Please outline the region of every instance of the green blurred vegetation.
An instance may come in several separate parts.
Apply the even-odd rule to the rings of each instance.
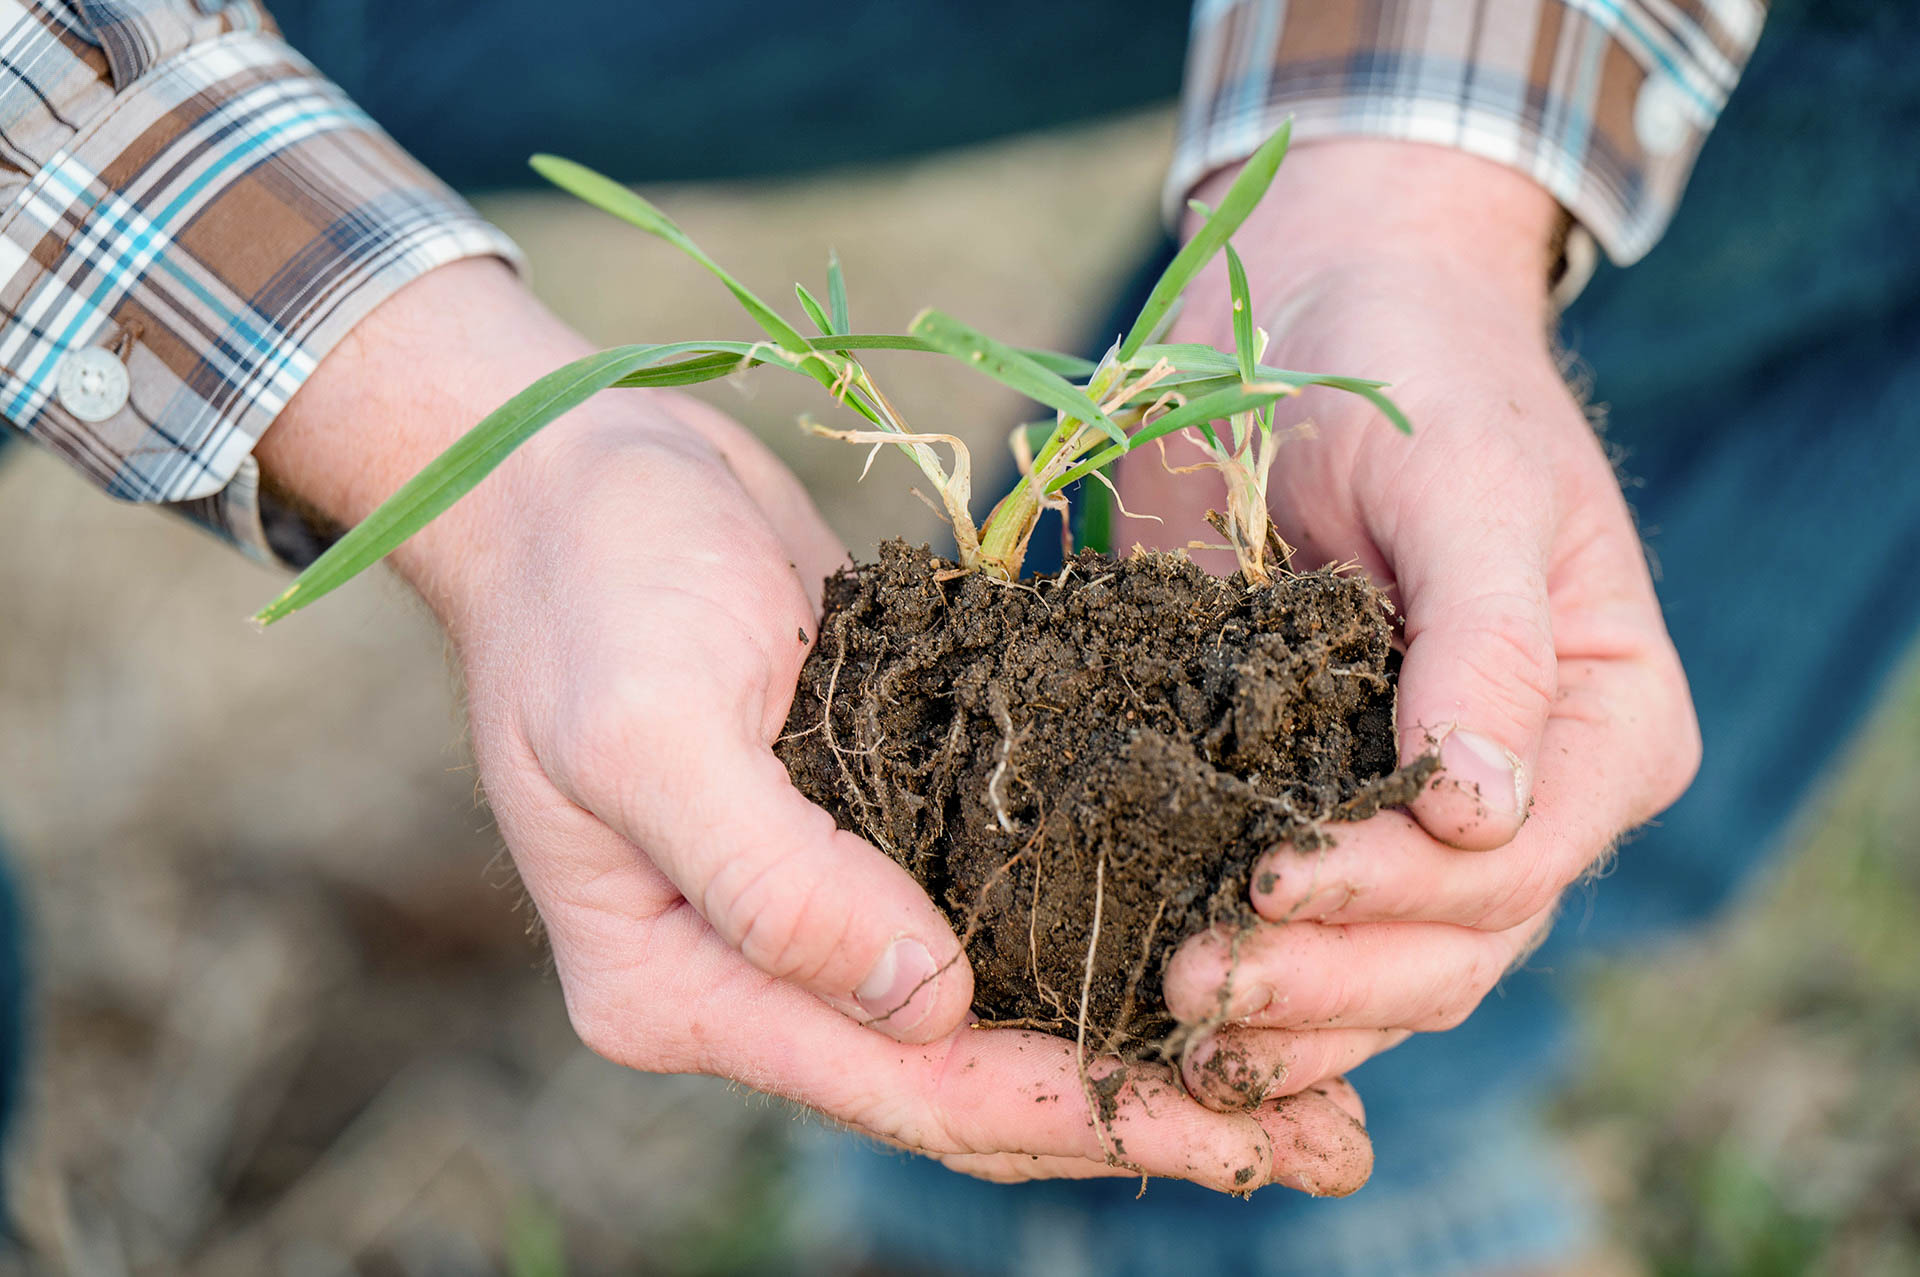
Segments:
[[[1599,972],[1587,991],[1592,1063],[1565,1105],[1571,1128],[1593,1154],[1612,1201],[1621,1247],[1662,1277],[1909,1276],[1920,1272],[1920,784],[1920,669],[1910,669],[1849,761],[1815,805],[1793,852],[1753,897],[1712,930]]]

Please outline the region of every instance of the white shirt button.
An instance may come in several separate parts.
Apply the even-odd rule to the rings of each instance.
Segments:
[[[1663,73],[1655,71],[1647,75],[1636,99],[1633,119],[1636,136],[1647,156],[1658,158],[1675,154],[1686,143],[1692,132],[1683,90]]]
[[[98,347],[87,347],[76,350],[67,356],[58,371],[57,390],[60,403],[73,417],[88,423],[103,422],[116,415],[125,405],[130,395],[130,376],[126,367],[112,352]]]

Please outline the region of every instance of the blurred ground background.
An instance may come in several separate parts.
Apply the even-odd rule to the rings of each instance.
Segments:
[[[788,1213],[780,1176],[791,1113],[706,1079],[638,1077],[578,1048],[474,791],[440,643],[393,583],[372,579],[264,637],[243,621],[279,580],[150,513],[108,505],[50,459],[20,448],[0,473],[0,820],[32,919],[38,1004],[29,1116],[10,1156],[9,1197],[24,1243],[0,1268],[16,1273],[377,1275],[781,1272]],[[1920,1273],[1920,691],[1912,677],[1807,822],[1796,852],[1740,911],[1710,932],[1590,976],[1591,1067],[1565,1099],[1563,1119],[1614,1205],[1622,1251],[1656,1274]],[[1171,121],[1160,114],[873,171],[797,181],[648,190],[739,274],[780,297],[783,279],[820,280],[829,244],[846,262],[860,327],[900,326],[930,303],[1021,343],[1077,347],[1150,240]],[[589,334],[607,342],[741,334],[730,299],[661,246],[562,199],[518,195],[485,204],[529,252],[536,287]],[[789,457],[856,553],[888,534],[935,536],[934,517],[908,494],[907,468],[889,456],[857,491],[858,455],[799,435],[791,420],[812,398],[793,380],[707,388]],[[920,422],[969,437],[983,466],[1014,416],[1014,402],[958,369],[940,368],[911,395]]]

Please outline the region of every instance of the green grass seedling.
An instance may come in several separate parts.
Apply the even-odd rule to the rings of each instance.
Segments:
[[[1244,270],[1227,242],[1262,198],[1285,156],[1289,130],[1284,127],[1253,154],[1221,203],[1162,275],[1132,327],[1099,361],[1006,345],[937,310],[925,310],[902,335],[853,333],[844,275],[837,257],[829,260],[825,305],[804,284],[794,286],[800,307],[820,335],[810,338],[713,259],[674,220],[638,194],[571,161],[538,155],[533,168],[562,189],[669,243],[721,281],[765,335],[760,341],[716,340],[619,347],[587,357],[542,378],[488,416],[321,556],[255,618],[264,625],[309,605],[383,558],[479,483],[527,439],[593,395],[607,389],[688,386],[764,365],[807,376],[862,420],[850,429],[806,423],[815,433],[877,449],[892,445],[907,454],[936,490],[954,534],[960,568],[1017,581],[1034,527],[1045,508],[1064,508],[1071,484],[1094,477],[1135,449],[1183,431],[1227,482],[1225,526],[1242,570],[1252,581],[1269,581],[1266,493],[1275,454],[1274,404],[1312,385],[1363,395],[1402,432],[1411,428],[1377,381],[1270,368],[1259,363],[1266,337],[1254,327]],[[972,514],[972,460],[959,438],[913,429],[874,382],[860,356],[873,350],[922,352],[959,361],[1053,411],[1053,418],[1015,433],[1021,478],[979,523]],[[1195,344],[1157,344],[1187,286],[1223,248],[1228,253],[1236,341],[1233,353]]]

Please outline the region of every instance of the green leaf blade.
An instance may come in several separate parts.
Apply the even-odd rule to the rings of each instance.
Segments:
[[[631,373],[615,385],[620,388],[678,386],[714,380],[740,370],[768,364],[766,343],[711,340],[673,344],[660,349],[673,353],[709,352],[713,353]],[[936,354],[946,353],[922,339],[902,334],[842,334],[807,338],[810,349],[823,352],[896,351]],[[1085,378],[1097,368],[1091,360],[1036,348],[1019,348],[1019,353],[1048,371],[1064,378]]]
[[[796,294],[804,310],[823,336],[832,336],[835,332],[834,326],[821,306],[804,284],[796,282],[795,287]]]
[[[837,253],[830,250],[828,269],[829,312],[833,323],[833,332],[846,333],[851,331],[849,304],[843,271]]]
[[[1230,243],[1224,246],[1228,266],[1237,369],[1243,382],[1254,382],[1257,362],[1249,285],[1243,263]]]
[[[1287,151],[1291,130],[1290,119],[1251,155],[1220,204],[1162,274],[1120,348],[1120,359],[1131,359],[1153,335],[1176,300],[1250,214],[1268,189]]]
[[[700,248],[670,217],[631,189],[576,162],[550,155],[535,155],[530,162],[537,173],[555,185],[610,214],[671,243],[721,281],[769,336],[789,352],[806,355],[810,348],[798,330]],[[829,385],[835,374],[824,365],[810,374]]]
[[[1080,389],[1016,349],[1005,346],[945,313],[930,309],[922,313],[910,327],[910,332],[934,347],[1032,399],[1080,421],[1097,426],[1119,445],[1125,445],[1126,433]]]
[[[382,559],[480,483],[520,445],[558,417],[631,372],[661,358],[662,346],[621,347],[583,358],[541,378],[496,410],[407,482],[396,493],[341,538],[293,581],[283,594],[254,617],[265,626],[315,602]]]

